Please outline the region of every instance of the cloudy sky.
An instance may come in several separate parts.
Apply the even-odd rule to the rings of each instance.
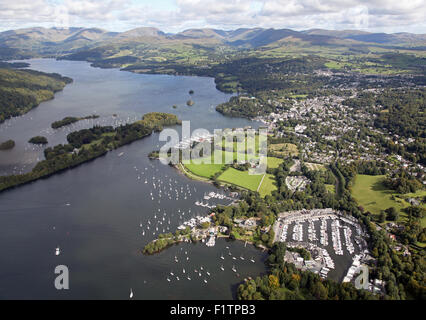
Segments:
[[[142,26],[156,27],[166,32],[176,32],[191,28],[210,27],[230,30],[241,27],[259,27],[288,28],[299,30],[318,28],[342,30],[347,29],[357,29],[375,32],[403,32],[426,33],[426,0],[0,0],[0,31],[35,26],[54,27],[68,27],[72,26],[99,27],[113,31],[123,31]]]

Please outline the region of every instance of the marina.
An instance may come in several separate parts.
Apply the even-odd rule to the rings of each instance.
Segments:
[[[366,241],[362,238],[365,234],[358,222],[353,217],[345,216],[340,212],[329,209],[315,209],[313,210],[304,210],[281,213],[277,222],[274,226],[275,236],[275,241],[286,242],[287,246],[291,248],[305,248],[311,255],[311,260],[304,260],[297,252],[287,252],[286,257],[287,261],[293,263],[299,268],[309,270],[325,278],[330,277],[337,281],[342,281],[345,277],[346,273],[350,268],[352,263],[359,253],[366,251]],[[356,248],[353,243],[357,244]]]

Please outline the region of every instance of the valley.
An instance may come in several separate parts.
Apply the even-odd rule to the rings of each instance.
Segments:
[[[67,298],[121,298],[130,286],[143,298],[186,298],[291,299],[423,299],[424,291],[426,139],[425,132],[426,39],[424,34],[392,34],[314,29],[298,31],[287,29],[243,28],[234,30],[192,29],[170,34],[154,28],[138,28],[121,33],[95,28],[31,28],[0,32],[0,93],[0,192],[0,223],[3,232],[0,249],[7,251],[23,240],[10,234],[13,230],[20,234],[21,219],[8,213],[39,214],[40,220],[23,228],[30,239],[46,232],[41,249],[29,247],[49,262],[38,267],[46,270],[56,263],[48,252],[60,243],[65,259],[83,269],[103,268],[102,260],[119,263],[90,281],[91,271],[82,271],[76,276],[78,289]],[[171,148],[197,153],[202,145],[212,147],[213,154],[204,153],[195,161],[180,161],[172,167],[161,164],[159,135],[166,126],[179,131],[181,121],[191,121],[191,133],[196,129],[226,129],[218,144],[213,135],[195,135]],[[16,257],[2,266],[4,272],[19,267],[20,280],[15,290],[11,281],[6,283],[13,297],[56,297],[42,277],[33,280],[40,286],[22,296],[19,290],[31,275],[23,265],[36,260],[18,247]],[[262,167],[261,142],[239,144],[235,135],[249,129],[267,129],[265,167],[262,174],[250,174]],[[369,268],[370,281],[367,289],[357,290],[355,280],[363,265]],[[208,161],[227,156],[230,162]]]

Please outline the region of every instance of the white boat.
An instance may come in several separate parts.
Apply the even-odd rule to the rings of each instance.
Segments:
[[[253,259],[252,257],[250,261],[253,263],[255,263],[254,257]]]
[[[204,279],[204,282],[207,284],[208,283],[207,280]]]
[[[172,282],[171,281],[168,277],[167,280],[168,282]]]
[[[60,254],[60,249],[61,248],[57,247],[55,253],[56,256],[59,256]]]
[[[222,253],[221,258],[223,261],[224,259],[224,257]]]
[[[237,271],[234,265],[232,268],[233,273],[234,272],[236,272]]]
[[[212,275],[208,272],[206,272],[208,276],[210,276]]]
[[[223,272],[224,270],[224,268],[222,264],[221,269]]]
[[[130,296],[129,296],[131,300],[133,298],[134,294],[131,288],[130,291]]]
[[[123,152],[119,154],[118,157],[122,157],[124,154],[124,152]]]

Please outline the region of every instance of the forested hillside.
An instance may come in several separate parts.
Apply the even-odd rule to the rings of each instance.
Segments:
[[[54,93],[63,89],[65,85],[72,82],[72,79],[56,74],[50,74],[29,70],[19,70],[7,68],[0,70],[0,123],[12,117],[25,114],[33,108],[38,106],[41,102],[49,100],[54,97]]]

